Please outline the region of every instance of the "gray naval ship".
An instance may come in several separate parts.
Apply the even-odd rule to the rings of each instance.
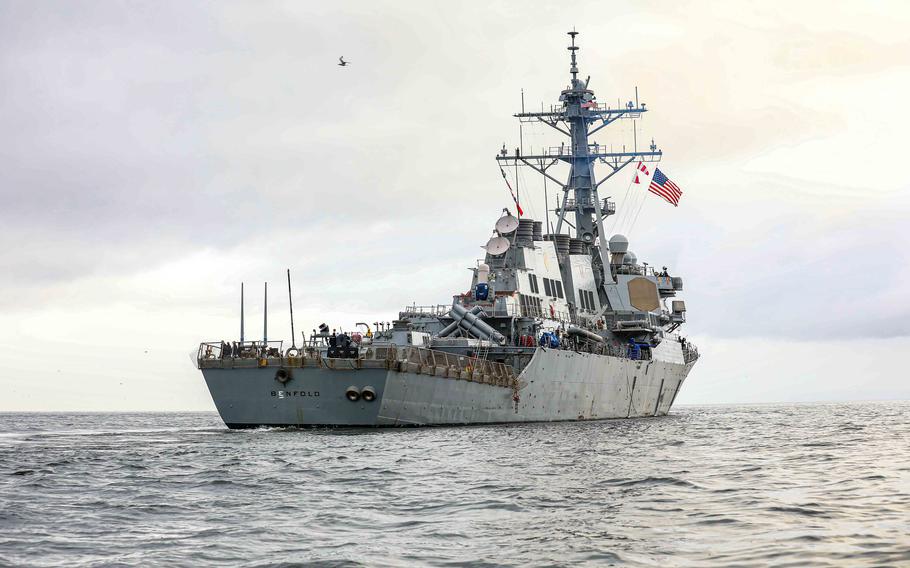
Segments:
[[[599,197],[598,187],[632,162],[658,162],[662,154],[651,141],[649,149],[616,152],[588,141],[591,135],[621,119],[636,119],[647,111],[637,100],[615,108],[598,103],[588,81],[579,78],[574,30],[570,33],[571,80],[551,109],[514,115],[522,122],[542,122],[568,138],[568,142],[533,155],[503,150],[495,157],[501,165],[529,167],[563,189],[553,229],[544,234],[544,223],[503,211],[485,248],[485,259],[476,261],[468,293],[455,295],[451,304],[406,307],[392,323],[356,324],[356,330],[340,331],[323,324],[296,344],[291,304],[292,346],[267,339],[267,318],[262,341],[245,341],[241,300],[241,341],[201,343],[195,358],[223,421],[230,429],[269,426],[397,426],[589,420],[667,415],[698,356],[695,346],[677,332],[685,320],[685,303],[675,297],[683,289],[682,279],[639,262],[622,234],[605,239],[604,220],[617,212],[613,201]],[[550,169],[559,163],[570,166],[567,181],[560,181]],[[595,179],[594,163],[608,166],[605,177]]]

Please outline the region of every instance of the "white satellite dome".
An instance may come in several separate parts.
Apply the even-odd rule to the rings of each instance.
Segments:
[[[609,240],[609,248],[611,253],[627,253],[629,244],[628,238],[621,234],[614,234]]]

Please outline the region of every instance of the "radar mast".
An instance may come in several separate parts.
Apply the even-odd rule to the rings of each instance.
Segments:
[[[662,154],[653,141],[647,151],[640,151],[635,145],[630,152],[624,146],[621,152],[613,152],[611,148],[589,142],[589,136],[620,119],[636,119],[646,112],[645,104],[631,101],[616,109],[597,103],[594,92],[588,88],[590,77],[583,81],[578,78],[577,52],[580,48],[574,43],[579,32],[573,30],[567,33],[572,40],[569,47],[571,81],[569,87],[561,92],[559,99],[561,105],[552,105],[549,111],[519,113],[514,115],[522,122],[539,122],[547,125],[568,138],[568,142],[544,149],[539,153],[523,154],[519,147],[510,155],[504,146],[495,159],[502,165],[520,165],[529,167],[556,184],[563,190],[561,205],[555,210],[559,216],[554,233],[562,232],[564,222],[574,228],[577,238],[592,246],[599,288],[614,281],[609,268],[608,237],[603,230],[603,220],[615,211],[615,205],[607,199],[601,200],[598,194],[598,187],[636,159],[647,162],[659,161]],[[561,162],[570,166],[568,178],[565,183],[557,178],[551,168]],[[594,164],[597,160],[611,169],[598,181],[595,176]],[[566,218],[568,213],[574,213],[574,224]]]

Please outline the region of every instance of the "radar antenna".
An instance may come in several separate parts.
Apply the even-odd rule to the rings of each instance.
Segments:
[[[573,30],[567,33],[571,38],[571,45],[567,48],[571,53],[571,63],[570,72],[572,75],[572,83],[574,88],[577,79],[577,75],[578,71],[576,57],[576,53],[579,48],[575,44],[575,38],[579,33],[573,28]]]

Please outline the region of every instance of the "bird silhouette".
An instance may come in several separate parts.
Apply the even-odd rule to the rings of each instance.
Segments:
[[[344,61],[343,56],[341,56],[340,58],[339,56],[339,61],[338,65],[341,66],[347,66],[349,62]]]

